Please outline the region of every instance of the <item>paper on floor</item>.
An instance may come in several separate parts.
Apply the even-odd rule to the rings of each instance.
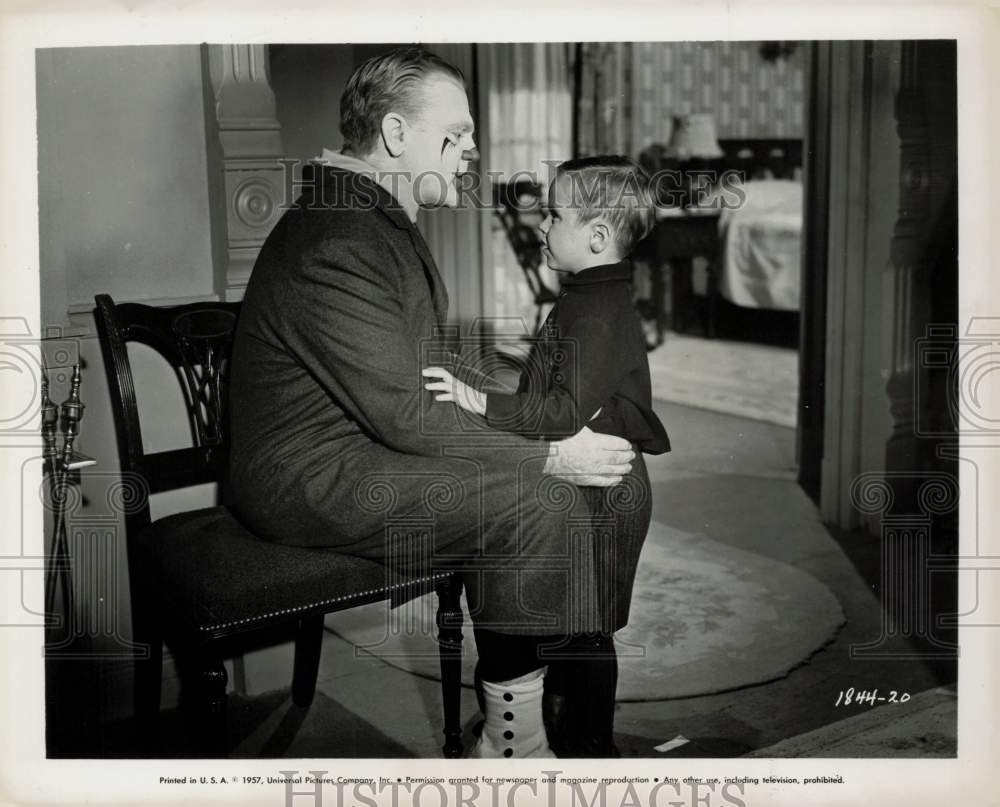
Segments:
[[[682,735],[677,735],[676,737],[662,744],[655,747],[654,750],[661,752],[666,752],[674,749],[688,743],[690,741]]]

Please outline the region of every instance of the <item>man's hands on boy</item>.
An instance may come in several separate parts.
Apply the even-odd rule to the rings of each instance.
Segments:
[[[486,394],[476,390],[467,384],[457,379],[446,369],[439,367],[429,367],[422,370],[422,375],[429,380],[425,385],[426,390],[436,393],[434,400],[444,402],[453,402],[464,410],[480,415],[486,415]]]
[[[606,487],[618,484],[630,470],[634,452],[629,442],[623,438],[594,432],[585,427],[575,435],[550,444],[550,449],[544,470],[545,474],[558,477],[578,486]],[[428,367],[421,372],[426,379],[425,388],[435,394],[435,401],[452,402],[467,411],[482,415],[486,413],[486,395],[455,378],[451,372],[441,367]]]

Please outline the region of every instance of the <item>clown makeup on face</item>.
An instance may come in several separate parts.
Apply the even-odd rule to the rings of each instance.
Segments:
[[[459,175],[468,171],[470,161],[479,159],[473,136],[474,127],[464,87],[445,76],[432,76],[427,81],[422,93],[424,104],[418,118],[409,129],[406,150],[406,168],[413,178],[415,200],[423,207],[456,206],[458,202],[457,184]]]

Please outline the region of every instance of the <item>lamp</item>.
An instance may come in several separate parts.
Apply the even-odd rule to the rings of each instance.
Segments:
[[[692,159],[720,159],[724,154],[718,142],[714,116],[708,112],[691,114],[674,116],[670,140],[666,152],[667,156],[682,161]]]
[[[674,178],[670,184],[669,194],[663,193],[664,187],[660,179],[658,198],[669,207],[684,209],[701,208],[717,179],[716,171],[720,167],[724,153],[718,142],[714,116],[709,112],[674,116],[670,140],[664,152],[663,165],[672,169]]]

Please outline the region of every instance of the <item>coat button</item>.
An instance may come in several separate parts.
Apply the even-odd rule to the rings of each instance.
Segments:
[[[512,757],[513,755],[513,749],[507,747],[504,751],[504,756],[508,758]]]
[[[503,736],[505,740],[509,740],[513,739],[514,735],[513,731],[507,730],[503,733]]]
[[[511,693],[507,692],[503,694],[503,699],[508,702],[512,701],[513,700],[513,696]]]
[[[511,721],[515,718],[514,717],[513,713],[508,711],[509,712],[505,712],[503,716],[506,721]]]

